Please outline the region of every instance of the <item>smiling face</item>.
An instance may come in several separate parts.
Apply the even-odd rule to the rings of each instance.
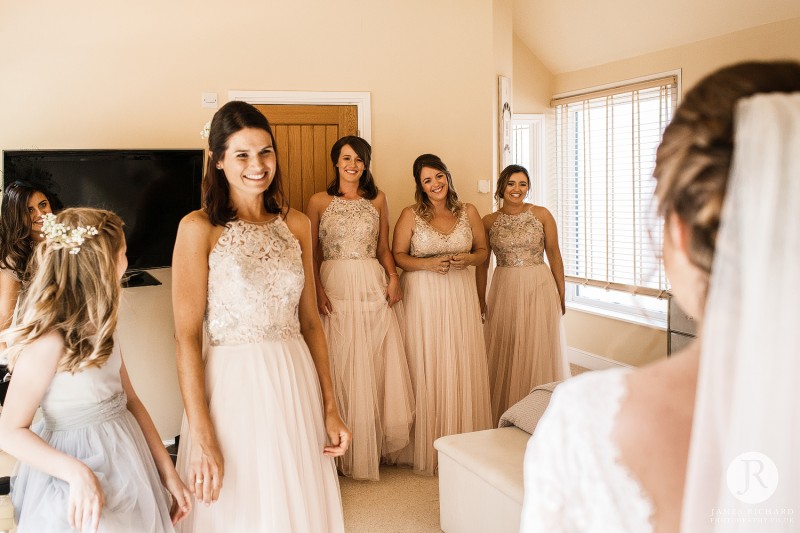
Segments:
[[[446,173],[440,170],[430,167],[423,167],[420,171],[420,182],[423,190],[430,201],[446,201],[448,190],[448,182]]]
[[[232,198],[242,195],[247,196],[263,194],[267,189],[273,180],[277,166],[277,161],[272,138],[268,132],[262,129],[254,128],[245,128],[231,135],[228,140],[228,146],[222,157],[217,163],[217,168],[223,171],[229,186]]]
[[[522,205],[529,191],[529,181],[526,175],[520,171],[510,176],[503,192],[503,200],[506,205]]]
[[[33,240],[38,242],[42,240],[41,233],[44,214],[52,213],[52,209],[46,196],[42,193],[38,191],[33,191],[28,199],[27,208],[31,223],[30,230],[30,235]]]
[[[340,182],[358,183],[365,169],[365,163],[350,145],[344,145],[341,150],[336,166],[338,170]]]

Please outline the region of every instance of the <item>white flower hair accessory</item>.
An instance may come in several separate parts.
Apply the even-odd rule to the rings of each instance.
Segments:
[[[58,245],[57,249],[68,248],[70,254],[74,255],[79,253],[82,246],[86,239],[98,235],[98,231],[96,227],[92,226],[79,226],[75,228],[56,222],[56,215],[49,213],[43,216],[42,234],[47,240]]]
[[[211,121],[209,121],[204,124],[203,128],[200,133],[201,138],[206,139],[208,139],[210,134]]]

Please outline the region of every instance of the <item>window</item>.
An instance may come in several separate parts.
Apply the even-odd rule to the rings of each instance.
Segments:
[[[656,298],[664,296],[667,284],[660,258],[662,227],[655,214],[653,171],[657,146],[677,104],[677,76],[670,76],[554,100],[553,132],[555,208],[570,303],[619,316],[664,324],[667,302]]]
[[[530,174],[531,184],[527,200],[540,205],[544,204],[544,193],[545,187],[544,178],[544,115],[538,114],[513,114],[512,119],[512,136],[511,141],[512,163],[520,165],[526,168]]]

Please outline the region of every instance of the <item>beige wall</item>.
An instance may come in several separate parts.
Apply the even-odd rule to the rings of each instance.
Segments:
[[[372,138],[375,173],[380,187],[387,192],[393,217],[414,200],[411,163],[422,152],[437,153],[450,165],[459,194],[485,213],[490,206],[489,195],[478,194],[476,181],[494,176],[493,122],[497,71],[493,35],[493,3],[489,0],[410,0],[395,2],[300,0],[293,2],[212,2],[208,0],[161,2],[150,0],[123,3],[92,0],[76,3],[45,1],[0,3],[0,149],[54,148],[202,148],[199,131],[214,112],[200,107],[200,92],[218,92],[223,103],[229,90],[370,91],[372,98]],[[168,278],[162,287],[127,289],[120,340],[135,384],[165,439],[178,433],[181,406],[175,401],[174,354]],[[503,0],[501,9],[508,12],[511,0]]]
[[[800,59],[800,17],[789,20],[757,27],[714,38],[588,69],[560,74],[555,77],[555,93],[567,92],[676,69],[682,69],[682,86],[685,92],[705,75],[724,65],[745,60],[763,60],[789,58]]]
[[[553,94],[554,76],[520,39],[514,34],[513,41],[513,113],[543,113],[549,109],[551,99]]]

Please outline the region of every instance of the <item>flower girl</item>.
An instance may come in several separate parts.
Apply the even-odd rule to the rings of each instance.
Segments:
[[[22,462],[12,486],[12,497],[19,533],[82,531],[122,532],[132,531],[167,532],[190,511],[190,495],[179,478],[150,417],[131,384],[117,344],[114,339],[121,289],[120,279],[127,266],[125,241],[120,217],[108,211],[76,207],[56,215],[46,215],[42,230],[46,240],[35,249],[33,277],[21,307],[20,324],[3,335],[12,347],[8,350],[13,376],[0,421],[0,446]],[[43,422],[38,434],[29,428],[38,405],[42,406]]]

